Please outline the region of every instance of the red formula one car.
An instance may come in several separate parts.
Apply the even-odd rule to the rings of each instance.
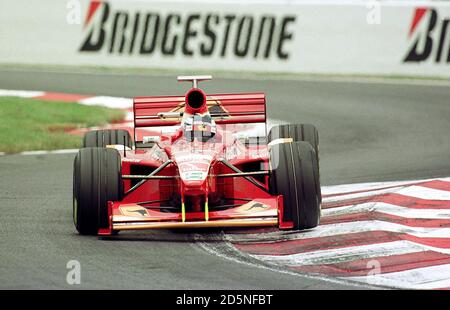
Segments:
[[[219,94],[205,94],[198,86],[198,81],[210,79],[210,76],[178,77],[183,81],[192,81],[193,87],[183,96],[163,96],[141,97],[134,99],[134,144],[129,132],[125,130],[101,130],[88,132],[84,138],[84,146],[75,157],[73,179],[73,217],[76,228],[80,234],[110,235],[119,231],[164,228],[246,227],[276,226],[282,229],[306,229],[315,227],[319,224],[321,205],[321,193],[319,177],[318,142],[318,132],[314,126],[306,124],[274,125],[267,136],[265,95],[261,93]]]

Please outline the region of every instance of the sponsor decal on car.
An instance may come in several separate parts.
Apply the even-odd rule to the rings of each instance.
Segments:
[[[204,180],[207,176],[207,174],[206,172],[197,170],[198,171],[190,171],[182,172],[181,174],[181,178],[186,181],[200,181]]]
[[[119,208],[122,215],[127,216],[148,216],[148,213],[146,209],[142,207],[138,206],[122,206]]]

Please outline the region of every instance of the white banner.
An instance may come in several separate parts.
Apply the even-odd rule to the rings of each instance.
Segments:
[[[0,63],[159,68],[187,70],[224,70],[301,73],[364,74],[431,76],[450,76],[450,3],[437,1],[423,3],[407,1],[394,2],[388,1],[288,1],[283,2],[267,1],[251,1],[243,4],[236,1],[214,1],[90,0],[2,0],[0,7]]]

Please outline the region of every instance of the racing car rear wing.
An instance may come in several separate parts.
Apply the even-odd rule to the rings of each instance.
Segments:
[[[266,123],[266,114],[265,93],[242,93],[240,94],[215,94],[206,96],[207,105],[211,115],[218,124],[258,123]],[[134,124],[135,128],[143,127],[170,126],[179,125],[185,106],[185,96],[153,96],[149,97],[140,97],[134,98]],[[168,117],[162,117],[165,113]]]

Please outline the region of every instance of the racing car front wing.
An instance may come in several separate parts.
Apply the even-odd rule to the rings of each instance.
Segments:
[[[282,196],[278,196],[273,198],[258,199],[250,201],[239,206],[223,210],[210,210],[207,219],[204,212],[191,212],[187,213],[183,216],[181,212],[163,212],[158,210],[150,209],[138,204],[132,203],[109,202],[109,210],[110,228],[99,229],[99,235],[111,235],[114,231],[131,230],[163,229],[180,228],[196,228],[219,227],[257,227],[278,226],[281,228],[288,228],[289,223],[281,223],[280,210],[282,215]]]

